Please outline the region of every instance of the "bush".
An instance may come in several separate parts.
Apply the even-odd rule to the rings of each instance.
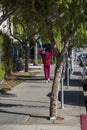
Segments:
[[[0,79],[4,78],[5,72],[3,67],[0,63]]]

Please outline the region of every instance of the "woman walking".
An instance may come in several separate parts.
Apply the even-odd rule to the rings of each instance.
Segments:
[[[53,49],[51,52],[50,48],[46,48],[45,50],[40,50],[40,54],[41,54],[44,66],[44,73],[46,82],[47,84],[50,80],[50,62],[51,58],[55,53],[55,51]]]

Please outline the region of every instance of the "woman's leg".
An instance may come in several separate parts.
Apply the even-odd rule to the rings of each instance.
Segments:
[[[44,70],[45,80],[48,80],[48,66],[46,65],[44,65]]]
[[[48,79],[50,79],[50,64],[48,67]]]

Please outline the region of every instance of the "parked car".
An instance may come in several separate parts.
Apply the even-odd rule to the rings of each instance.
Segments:
[[[21,59],[17,59],[16,64],[17,71],[22,71],[24,69],[24,65]]]
[[[82,66],[87,65],[87,52],[83,52],[80,56],[80,66]]]

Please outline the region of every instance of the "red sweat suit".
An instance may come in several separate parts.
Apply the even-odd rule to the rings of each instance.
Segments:
[[[45,52],[42,50],[41,49],[40,53],[42,57],[44,66],[44,70],[45,78],[46,80],[50,79],[50,64],[51,56],[55,54],[55,52],[54,51],[50,52]]]

